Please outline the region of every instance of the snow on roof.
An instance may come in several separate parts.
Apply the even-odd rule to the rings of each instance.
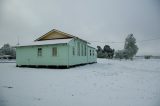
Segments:
[[[96,49],[96,45],[90,44],[87,45],[90,47]]]
[[[46,45],[59,44],[63,44],[68,43],[74,38],[69,38],[71,39],[59,39],[51,40],[39,41],[35,41],[25,44],[20,44],[15,47],[28,46],[33,46],[42,45]]]

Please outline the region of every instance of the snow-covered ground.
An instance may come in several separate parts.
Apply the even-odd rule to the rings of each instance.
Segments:
[[[129,61],[121,60],[123,61],[115,60],[98,59],[98,63],[67,69],[49,69],[21,68],[17,68],[15,63],[0,63],[0,106],[160,106],[160,59],[151,59],[147,60],[141,59],[137,59],[133,61]]]
[[[14,59],[9,59],[11,60],[5,59],[0,59],[0,63],[16,63],[16,60]]]

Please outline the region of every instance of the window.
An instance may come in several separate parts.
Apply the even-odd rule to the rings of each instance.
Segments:
[[[85,46],[85,57],[86,55],[86,44]]]
[[[57,47],[53,47],[55,48],[52,48],[52,56],[57,56]]]
[[[90,57],[92,53],[91,54],[91,49],[90,52]]]
[[[77,44],[78,48],[77,53],[79,57],[80,55],[80,43],[78,42]]]
[[[94,49],[93,51],[93,57],[94,55]]]
[[[83,44],[81,44],[81,56],[83,56]]]
[[[75,55],[75,48],[74,47],[72,48],[73,56]]]
[[[37,56],[42,56],[42,48],[38,48]]]

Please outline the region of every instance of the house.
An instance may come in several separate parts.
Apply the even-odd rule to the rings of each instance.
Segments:
[[[97,61],[97,57],[96,50],[94,47],[90,46],[90,43],[85,40],[82,39],[67,33],[54,29],[50,31],[37,39],[31,43],[19,45],[16,46],[16,63],[18,67],[24,67],[22,66],[33,67],[56,67],[54,66],[58,67],[63,66],[69,68],[67,67],[74,66],[84,64],[92,63],[96,63]]]

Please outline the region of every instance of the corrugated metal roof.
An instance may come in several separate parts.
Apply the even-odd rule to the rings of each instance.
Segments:
[[[25,44],[21,44],[15,46],[17,47],[28,46],[32,46],[45,45],[59,44],[62,44],[69,43],[73,38],[69,39],[60,39],[50,40],[40,41],[36,41]]]

